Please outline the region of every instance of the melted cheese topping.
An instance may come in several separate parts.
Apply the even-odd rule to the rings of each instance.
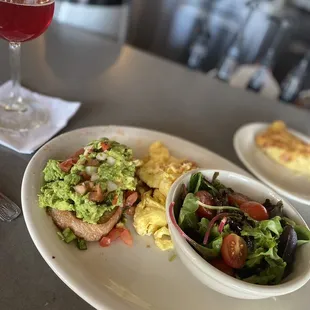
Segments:
[[[256,136],[256,142],[257,146],[263,150],[268,156],[277,162],[291,170],[304,174],[310,175],[310,145],[294,135],[289,132],[284,122],[280,121],[276,121],[263,132]]]

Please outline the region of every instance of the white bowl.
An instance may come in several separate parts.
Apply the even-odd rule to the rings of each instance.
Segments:
[[[219,175],[218,179],[225,185],[252,198],[257,201],[261,202],[268,198],[272,202],[283,201],[284,209],[285,214],[297,223],[307,226],[305,222],[295,208],[285,200],[261,183],[251,178],[232,172],[217,170],[207,170],[199,169],[182,176],[174,183],[169,192],[166,204],[166,211],[169,227],[174,245],[177,253],[184,265],[191,271],[193,275],[203,283],[212,289],[226,295],[237,298],[248,299],[260,299],[288,294],[302,287],[310,278],[310,243],[303,245],[297,249],[293,270],[291,274],[287,277],[278,285],[263,285],[251,284],[227,275],[214,267],[202,258],[181,235],[172,223],[169,211],[170,202],[177,202],[180,196],[183,184],[187,185],[192,174],[199,171],[210,180],[215,172],[218,171]]]

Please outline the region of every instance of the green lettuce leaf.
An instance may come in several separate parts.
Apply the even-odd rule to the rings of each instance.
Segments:
[[[198,224],[198,233],[203,237],[204,237],[207,231],[209,223],[209,220],[206,218],[202,218],[200,222]]]
[[[280,222],[281,218],[277,216],[269,220],[261,221],[262,222],[257,222],[257,226],[253,227],[249,225],[245,225],[241,233],[242,236],[252,236],[256,240],[256,244],[260,245],[258,246],[263,246],[267,248],[270,248],[274,241],[276,241],[283,231],[283,229]]]
[[[254,275],[247,278],[245,278],[242,280],[250,283],[263,285],[272,284],[274,285],[280,283],[283,277],[286,265],[286,263],[280,258],[276,260],[275,260],[271,258],[265,257],[266,262],[268,263],[268,267],[266,268],[257,275]]]
[[[252,283],[264,285],[271,284],[277,284],[282,280],[286,265],[282,258],[278,254],[277,244],[280,236],[283,231],[281,223],[281,217],[277,216],[271,219],[255,223],[255,228],[249,225],[245,225],[241,233],[242,236],[246,236],[253,237],[255,241],[255,245],[253,250],[249,252],[245,266],[247,268],[255,270],[259,270],[258,273],[243,279],[244,281]]]
[[[203,175],[199,172],[194,174],[193,174],[190,179],[188,187],[188,192],[190,193],[194,193],[194,194],[199,191],[200,186],[203,178]]]
[[[246,267],[252,268],[255,267],[261,263],[263,259],[269,258],[273,260],[277,260],[282,259],[278,256],[277,251],[276,244],[275,242],[274,246],[266,250],[266,248],[261,247],[256,249],[254,252],[247,256]]]
[[[269,220],[266,220],[259,222],[258,228],[265,232],[269,230],[269,231],[273,232],[276,236],[280,236],[280,235],[283,231],[283,229],[280,220],[281,222],[281,217],[279,216],[277,216]]]
[[[192,246],[204,259],[208,261],[217,257],[220,255],[221,245],[222,247],[223,237],[221,236],[219,236],[211,242],[206,246],[200,244],[192,239],[189,241]]]
[[[310,240],[310,232],[308,228],[302,225],[296,225],[295,224],[294,229],[297,235],[298,241],[297,240],[297,245],[301,245],[309,242]]]
[[[208,244],[208,248],[209,247],[214,250],[213,251],[219,255],[220,253],[221,248],[223,240],[223,237],[220,235],[217,237],[212,241]]]
[[[193,229],[196,231],[198,228],[198,218],[196,214],[196,212],[199,206],[198,203],[198,198],[192,193],[188,193],[185,199],[181,208],[179,217],[178,221],[178,225],[180,226],[182,230],[184,230],[189,229],[187,228]]]
[[[193,247],[202,257],[203,258],[208,261],[215,258],[219,256],[219,252],[217,248],[211,248],[201,245],[198,243],[194,241],[189,243],[193,246]]]

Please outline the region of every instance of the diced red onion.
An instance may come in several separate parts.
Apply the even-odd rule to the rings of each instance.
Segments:
[[[74,189],[78,194],[83,195],[87,192],[87,188],[85,184],[79,184],[75,186]]]
[[[87,146],[85,147],[84,148],[84,155],[87,156],[90,152],[91,154],[92,148],[93,150],[92,146]]]
[[[229,213],[219,213],[219,214],[212,218],[212,219],[209,223],[208,228],[204,237],[203,244],[206,245],[208,241],[211,230],[216,221],[224,217],[230,216],[229,215]]]
[[[85,168],[85,172],[89,175],[91,176],[92,175],[95,173],[97,173],[98,168],[93,166],[86,166]]]
[[[110,181],[108,181],[107,184],[107,188],[108,192],[110,192],[115,191],[118,187],[116,184]]]
[[[101,160],[99,161],[103,161],[107,159],[107,154],[106,154],[102,152],[103,153],[99,153],[96,155],[96,159]]]
[[[93,181],[93,182],[98,180],[99,179],[99,175],[96,173],[95,173],[91,175],[91,181]]]

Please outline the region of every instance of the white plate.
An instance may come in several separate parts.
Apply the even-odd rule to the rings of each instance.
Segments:
[[[164,142],[175,156],[186,157],[195,161],[203,168],[223,169],[245,174],[248,174],[233,164],[208,150],[178,138],[158,132],[134,128],[110,126],[108,127],[95,127],[76,130],[57,137],[40,149],[33,158],[26,169],[22,186],[22,202],[24,215],[28,230],[37,248],[52,270],[73,290],[80,296],[97,309],[116,310],[131,310],[135,309],[166,310],[226,309],[233,310],[249,309],[254,310],[290,310],[307,309],[308,305],[307,296],[310,286],[307,286],[293,294],[284,297],[259,301],[247,301],[230,298],[213,291],[203,285],[187,271],[178,258],[169,263],[169,258],[174,252],[162,252],[155,246],[151,237],[140,237],[133,230],[134,245],[131,249],[117,242],[107,248],[102,248],[96,243],[90,244],[88,251],[80,251],[73,245],[68,245],[60,241],[56,235],[56,229],[51,220],[42,209],[38,207],[37,197],[42,181],[42,169],[49,158],[64,158],[87,143],[91,140],[105,136],[115,139],[132,147],[136,156],[140,157],[145,155],[150,144],[156,140]]]
[[[234,136],[234,147],[239,158],[250,171],[258,178],[280,194],[290,199],[306,204],[310,204],[310,178],[294,172],[279,164],[270,158],[257,147],[255,141],[255,136],[260,132],[266,129],[271,124],[257,123],[252,123],[243,126],[237,130]],[[288,130],[292,133],[308,143],[310,142],[310,138],[300,133],[293,130]]]

